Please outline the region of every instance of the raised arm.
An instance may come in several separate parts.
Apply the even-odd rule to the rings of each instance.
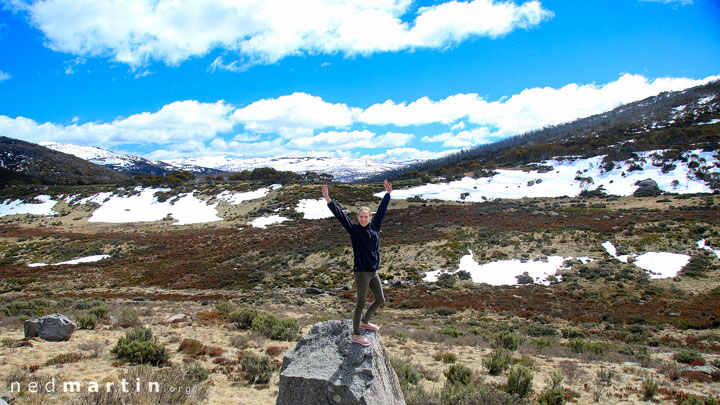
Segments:
[[[384,185],[386,193],[381,202],[374,216],[373,217],[372,222],[376,229],[379,230],[387,210],[390,200],[390,194],[392,190],[392,185],[385,179]]]
[[[343,211],[339,205],[333,200],[329,196],[328,187],[324,185],[321,188],[322,194],[327,203],[328,208],[330,209],[333,214],[347,231],[350,233],[352,229],[352,223],[350,219]]]

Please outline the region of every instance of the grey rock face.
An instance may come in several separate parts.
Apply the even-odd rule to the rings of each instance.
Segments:
[[[286,354],[284,358],[280,376],[279,393],[276,404],[283,405],[341,404],[345,405],[356,404],[368,405],[379,404],[386,405],[405,404],[398,378],[393,369],[386,351],[375,332],[361,331],[362,335],[370,341],[371,345],[367,347],[352,343],[352,321],[331,320],[315,324],[311,330],[301,338],[293,351]]]
[[[648,179],[642,180],[635,183],[638,187],[633,194],[636,196],[656,196],[662,193],[658,186],[657,182],[649,178]]]
[[[48,341],[67,341],[77,327],[75,323],[60,313],[24,321],[24,330],[25,338],[34,337],[39,337]]]

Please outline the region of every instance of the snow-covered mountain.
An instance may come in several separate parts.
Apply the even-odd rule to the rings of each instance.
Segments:
[[[158,160],[150,160],[135,155],[118,153],[97,147],[58,143],[56,142],[41,142],[40,145],[56,151],[76,156],[87,161],[107,167],[116,170],[124,172],[137,172],[158,175],[162,175],[178,169],[178,168]],[[188,165],[181,169],[202,175],[209,174],[214,174],[219,171],[210,168]]]
[[[406,165],[419,162],[421,160],[392,161],[388,160],[380,161],[360,158],[334,157],[273,157],[251,158],[240,158],[229,156],[210,156],[203,157],[168,160],[163,162],[183,171],[188,166],[201,166],[229,172],[235,172],[263,167],[269,167],[281,171],[289,171],[302,174],[308,171],[333,175],[334,180],[341,181],[350,181],[381,173],[385,171],[399,168]]]

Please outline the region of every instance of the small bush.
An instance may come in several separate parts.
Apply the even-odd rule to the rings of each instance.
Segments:
[[[439,306],[441,307],[436,307],[434,310],[435,313],[441,316],[448,316],[453,315],[459,311],[455,308],[447,307]]]
[[[88,310],[88,313],[94,315],[99,319],[103,319],[107,317],[109,310],[106,305],[102,305],[94,306]]]
[[[596,375],[598,383],[610,385],[615,376],[615,375],[614,371],[608,369],[602,368],[601,369],[597,371]]]
[[[543,338],[536,338],[531,341],[532,345],[539,349],[540,349],[552,346],[552,342],[547,339]]]
[[[685,349],[681,350],[674,355],[674,359],[681,363],[687,364],[696,363],[705,364],[705,361],[703,357],[697,350],[693,349]]]
[[[210,374],[210,370],[205,368],[200,364],[194,361],[185,371],[185,378],[190,381],[200,382],[204,381],[208,378]]]
[[[509,365],[511,361],[511,357],[508,352],[503,349],[496,348],[488,356],[483,359],[483,365],[488,371],[489,375],[500,375]]]
[[[227,319],[231,322],[235,324],[238,329],[250,329],[252,325],[253,319],[257,316],[259,312],[252,308],[247,307],[243,307],[228,314]]]
[[[96,327],[97,321],[98,319],[96,315],[92,314],[85,314],[77,317],[77,323],[80,329],[93,329]]]
[[[450,352],[437,352],[433,355],[433,359],[437,361],[442,361],[442,362],[447,364],[449,363],[453,363],[457,361],[457,357],[454,353]]]
[[[652,399],[657,393],[658,389],[658,384],[653,377],[647,377],[643,380],[642,385],[643,399],[647,401]]]
[[[118,315],[117,319],[120,326],[127,327],[137,327],[141,325],[139,316],[138,312],[134,309],[130,308],[123,308]]]
[[[419,383],[422,379],[422,375],[418,369],[410,362],[405,361],[397,358],[390,358],[391,364],[395,372],[398,377],[401,387],[406,387],[409,385],[415,385]]]
[[[221,314],[225,317],[226,317],[231,313],[237,310],[237,305],[229,301],[225,300],[220,300],[222,301],[218,301],[215,305],[215,310]]]
[[[548,380],[547,388],[539,395],[536,401],[538,405],[561,405],[565,403],[565,394],[561,384],[563,379],[563,375],[561,372],[555,371]]]
[[[276,340],[284,340],[289,341],[297,338],[300,328],[298,321],[291,318],[287,318],[279,319],[272,314],[264,313],[260,313],[252,321],[251,329],[261,333],[268,338]]]
[[[465,335],[465,333],[461,331],[456,329],[453,325],[447,325],[438,331],[441,333],[452,337],[453,338],[457,338]]]
[[[518,346],[518,336],[510,332],[504,331],[497,335],[494,347],[501,348],[505,349],[512,352],[516,350]]]
[[[680,273],[683,276],[694,278],[701,278],[707,275],[707,273],[713,269],[712,261],[704,254],[692,256],[688,263],[683,267]]]
[[[277,366],[268,355],[259,356],[252,353],[245,353],[240,364],[246,381],[251,384],[266,384],[269,382],[273,372],[277,370]]]
[[[468,367],[464,365],[460,364],[452,364],[444,373],[444,374],[450,384],[458,384],[467,385],[471,383],[473,374],[472,370]]]
[[[126,333],[126,336],[119,338],[116,346],[110,351],[119,360],[135,364],[146,364],[159,365],[167,362],[169,356],[164,346],[157,344],[150,329],[136,327]]]
[[[437,285],[443,288],[452,288],[456,284],[457,278],[454,274],[446,273],[444,273],[439,275],[437,280],[436,283]]]
[[[86,357],[82,353],[74,352],[66,353],[60,354],[46,361],[45,365],[50,366],[48,365],[53,365],[71,363],[77,362],[81,360]]]
[[[532,390],[532,384],[533,376],[531,371],[529,368],[522,366],[518,366],[509,371],[507,380],[506,389],[508,393],[516,395],[524,399]]]
[[[178,351],[190,356],[198,356],[202,355],[207,354],[208,350],[201,342],[195,339],[186,339],[181,342],[179,346]]]

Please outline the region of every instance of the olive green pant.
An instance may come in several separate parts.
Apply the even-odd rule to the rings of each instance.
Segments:
[[[360,333],[359,325],[361,321],[364,323],[368,323],[374,312],[385,303],[385,299],[383,293],[382,285],[379,277],[375,271],[371,272],[355,271],[354,274],[357,297],[353,320],[353,333],[358,336]],[[361,319],[362,312],[366,303],[368,290],[369,288],[374,297],[374,301]]]

